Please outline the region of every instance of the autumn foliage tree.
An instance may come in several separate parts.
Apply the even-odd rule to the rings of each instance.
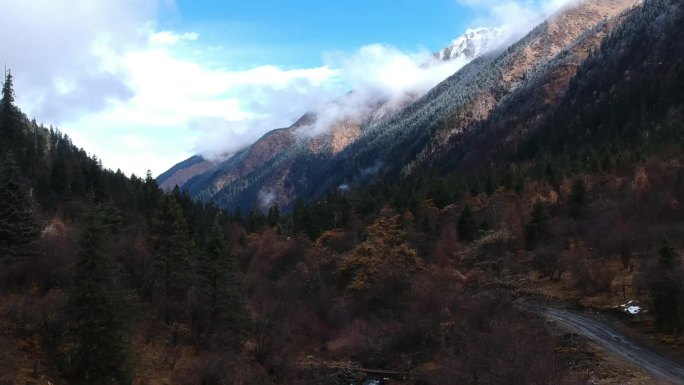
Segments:
[[[345,288],[347,293],[363,302],[381,307],[397,305],[396,301],[400,301],[402,293],[408,289],[407,282],[413,273],[423,268],[423,262],[416,251],[408,242],[408,233],[402,223],[402,216],[394,214],[386,208],[368,228],[367,240],[357,246],[341,261],[338,271],[345,281]]]

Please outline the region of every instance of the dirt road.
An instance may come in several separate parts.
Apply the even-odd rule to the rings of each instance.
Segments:
[[[570,311],[547,307],[542,307],[538,310],[548,319],[563,327],[568,328],[600,345],[609,351],[641,367],[656,377],[677,385],[684,385],[684,365],[676,362],[653,351],[612,327],[601,321],[579,314]]]

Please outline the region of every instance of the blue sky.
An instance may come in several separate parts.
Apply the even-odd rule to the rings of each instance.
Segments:
[[[333,50],[353,51],[364,45],[375,43],[388,44],[403,50],[414,50],[419,47],[437,50],[462,33],[474,16],[471,8],[461,6],[454,0],[409,1],[405,0],[383,1],[370,1],[352,0],[335,2],[308,0],[289,1],[279,0],[245,1],[201,1],[181,0],[176,3],[176,9],[164,11],[160,26],[173,30],[188,29],[199,32],[207,42],[245,47],[245,53],[237,65],[247,66],[265,64],[275,64],[290,67],[320,65],[322,52]]]
[[[368,89],[386,94],[423,93],[456,70],[445,65],[426,72],[423,65],[430,56],[471,27],[508,25],[512,30],[527,31],[552,11],[570,0],[487,0],[377,1],[247,0],[200,1],[188,0],[24,0],[7,2],[0,14],[0,55],[14,72],[17,103],[28,116],[61,129],[79,146],[100,157],[106,167],[142,176],[148,168],[156,175],[197,152],[211,157],[223,156],[249,144],[271,129],[287,126],[299,116],[351,90]],[[22,31],[21,39],[16,39],[16,31]]]

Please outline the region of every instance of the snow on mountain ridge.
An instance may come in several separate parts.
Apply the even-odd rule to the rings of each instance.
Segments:
[[[492,50],[497,48],[506,40],[509,30],[505,27],[501,27],[496,29],[484,28],[468,29],[462,36],[456,39],[447,47],[435,54],[439,60],[445,61],[454,60],[463,60],[468,62]]]

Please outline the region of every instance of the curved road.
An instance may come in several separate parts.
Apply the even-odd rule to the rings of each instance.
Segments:
[[[597,343],[606,349],[641,367],[653,375],[678,385],[684,385],[684,366],[668,358],[649,350],[626,335],[603,323],[591,318],[565,310],[544,307],[539,309],[544,317],[562,326],[570,329]]]

